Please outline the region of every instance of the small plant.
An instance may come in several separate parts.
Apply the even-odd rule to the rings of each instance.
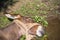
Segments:
[[[23,34],[20,39],[21,40],[25,40],[26,38],[25,34],[24,36]]]
[[[43,16],[36,16],[32,17],[34,21],[42,24],[46,27],[47,27],[48,23],[45,19],[45,17]]]

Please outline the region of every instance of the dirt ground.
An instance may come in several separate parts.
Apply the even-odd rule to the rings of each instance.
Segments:
[[[46,30],[48,35],[48,40],[60,40],[60,20],[57,18],[49,20],[48,21],[48,26]]]

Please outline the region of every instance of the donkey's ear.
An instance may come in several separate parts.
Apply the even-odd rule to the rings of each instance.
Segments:
[[[5,14],[5,16],[11,19],[15,19],[21,17],[19,15],[9,14]]]
[[[10,14],[5,14],[6,17],[12,19],[16,19]]]

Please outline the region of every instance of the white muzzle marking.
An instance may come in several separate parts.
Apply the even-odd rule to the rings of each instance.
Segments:
[[[36,33],[36,35],[40,37],[43,36],[44,32],[44,28],[42,26],[38,26]]]

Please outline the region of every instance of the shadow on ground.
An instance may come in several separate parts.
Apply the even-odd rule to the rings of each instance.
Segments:
[[[15,0],[0,0],[0,13],[2,11],[6,11],[8,8],[8,6],[12,6],[17,2],[19,1]]]
[[[60,40],[60,20],[57,18],[53,18],[55,19],[48,20],[48,24],[49,22],[47,29],[46,28],[48,35],[48,40]]]

